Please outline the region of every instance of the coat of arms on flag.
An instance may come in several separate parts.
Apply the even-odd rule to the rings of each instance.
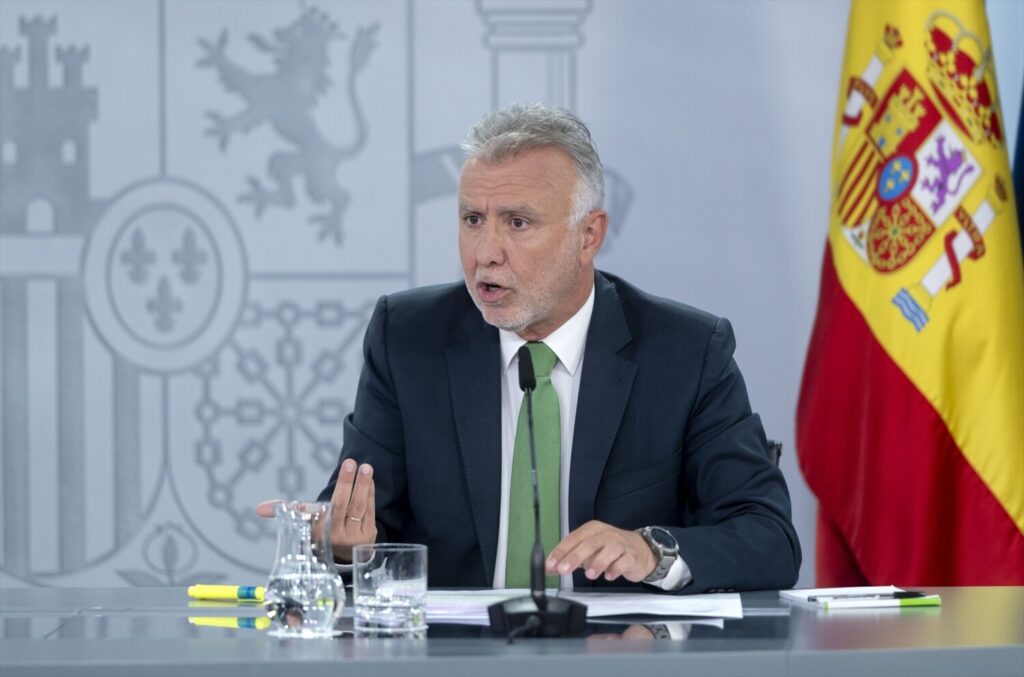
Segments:
[[[887,63],[904,44],[898,29],[889,25],[864,74],[851,80],[846,109],[857,109],[856,116],[844,112],[840,139],[841,165],[832,206],[846,239],[859,256],[878,273],[894,273],[910,263],[935,233],[956,217],[954,228],[945,233],[943,253],[935,267],[918,282],[902,287],[892,301],[919,332],[927,324],[930,303],[942,288],[956,285],[961,279],[960,263],[966,258],[979,259],[985,251],[983,235],[991,219],[987,213],[1002,206],[1007,194],[1000,178],[993,181],[994,200],[986,200],[976,219],[963,207],[964,199],[987,172],[969,149],[969,143],[986,142],[998,148],[1002,140],[998,106],[994,106],[990,51],[951,14],[939,11],[927,18],[925,49],[927,53],[926,78],[918,78],[903,66],[881,94],[874,91]],[[865,125],[859,109],[866,104],[872,112]],[[845,143],[848,130],[857,135]]]

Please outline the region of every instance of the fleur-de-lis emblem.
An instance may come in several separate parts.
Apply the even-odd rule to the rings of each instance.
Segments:
[[[198,246],[196,237],[193,229],[189,228],[183,235],[181,247],[172,253],[172,260],[179,267],[181,279],[187,284],[193,284],[198,281],[200,271],[208,259],[208,254]]]
[[[156,296],[147,301],[146,308],[155,315],[155,324],[158,330],[164,333],[168,333],[174,329],[175,315],[181,312],[183,307],[181,300],[174,296],[169,280],[164,275],[159,282]]]
[[[139,230],[135,230],[131,238],[130,248],[124,250],[121,255],[121,260],[128,268],[128,275],[134,284],[141,285],[147,281],[150,267],[156,262],[156,254],[147,246],[143,232]]]

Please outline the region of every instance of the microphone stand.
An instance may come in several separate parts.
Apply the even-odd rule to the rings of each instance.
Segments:
[[[527,597],[520,597],[493,604],[488,607],[491,630],[497,634],[507,635],[510,643],[518,636],[536,637],[577,637],[583,635],[586,619],[587,607],[580,603],[558,597],[550,598],[545,593],[544,562],[544,551],[541,539],[539,491],[538,486],[532,396],[536,381],[529,349],[524,344],[519,351],[519,378],[527,409],[527,418],[530,453],[535,536],[530,565],[531,594]]]

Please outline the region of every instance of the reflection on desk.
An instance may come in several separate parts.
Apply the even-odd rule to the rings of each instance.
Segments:
[[[7,677],[19,675],[194,675],[329,675],[370,673],[380,675],[559,675],[684,675],[721,674],[780,675],[869,674],[875,677],[913,673],[930,675],[1021,675],[1024,657],[1024,588],[937,588],[945,604],[938,609],[880,610],[873,614],[823,614],[804,608],[791,608],[773,591],[743,594],[744,618],[723,621],[720,627],[675,618],[682,641],[670,641],[658,625],[667,623],[664,618],[638,617],[589,624],[587,639],[507,641],[493,637],[485,626],[431,624],[425,640],[380,640],[346,637],[334,640],[278,640],[257,629],[196,626],[187,620],[190,615],[255,618],[263,614],[260,606],[189,607],[183,588],[121,590],[87,589],[0,589],[0,673]]]
[[[93,611],[59,616],[38,615],[34,617],[2,615],[0,635],[3,639],[71,639],[116,640],[151,638],[180,639],[248,637],[269,628],[265,615],[225,616],[206,616],[206,622],[196,622],[195,616],[149,615],[142,612],[112,615]],[[669,619],[654,617],[594,620],[586,625],[584,637],[604,639],[634,639],[643,640],[664,639],[741,638],[761,640],[775,639],[780,648],[789,636],[789,613],[783,613],[769,617],[757,617],[743,620]],[[427,639],[460,638],[495,639],[490,628],[484,625],[449,623],[431,623],[427,630]],[[342,637],[353,637],[352,619],[350,613],[341,619]],[[661,631],[668,625],[679,627],[679,632],[671,636]]]

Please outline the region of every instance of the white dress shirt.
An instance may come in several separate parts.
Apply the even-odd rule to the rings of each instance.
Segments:
[[[560,494],[560,529],[562,539],[568,534],[568,494],[572,444],[586,339],[593,311],[595,294],[592,287],[589,297],[577,313],[543,340],[558,358],[551,372],[551,380],[559,402],[561,433]],[[508,527],[508,509],[516,430],[523,394],[519,387],[517,351],[527,342],[515,333],[500,329],[502,400],[501,404],[502,440],[501,489],[498,539],[493,584],[495,588],[505,588]],[[689,568],[681,557],[677,557],[666,577],[654,586],[667,590],[679,589],[692,579]],[[573,589],[572,572],[561,577],[561,589]]]

